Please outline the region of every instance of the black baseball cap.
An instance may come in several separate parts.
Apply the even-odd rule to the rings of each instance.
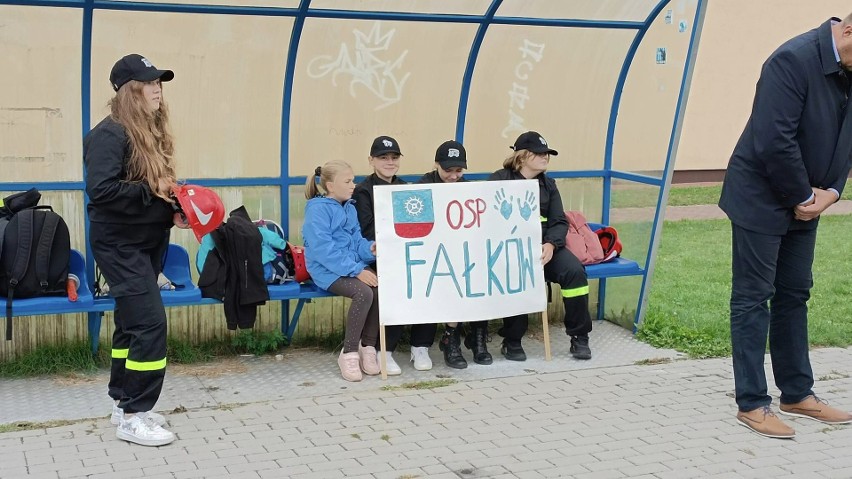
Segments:
[[[402,155],[397,141],[391,137],[387,136],[380,136],[375,138],[372,144],[370,152],[370,157],[377,157],[387,153],[394,153]]]
[[[435,160],[440,166],[444,170],[455,167],[459,167],[467,169],[466,154],[464,146],[460,143],[456,141],[450,140],[441,144],[436,151]]]
[[[521,150],[527,150],[534,153],[548,153],[554,156],[558,155],[557,151],[550,148],[545,139],[537,132],[531,130],[520,135],[516,140],[513,146],[510,148],[516,151]]]
[[[174,79],[174,73],[170,70],[159,70],[146,58],[138,54],[129,54],[117,61],[112,68],[109,79],[114,90],[118,91],[123,85],[132,80],[143,82],[147,82],[159,79],[162,83]]]

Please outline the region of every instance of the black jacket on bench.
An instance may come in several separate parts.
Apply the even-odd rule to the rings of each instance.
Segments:
[[[244,205],[230,213],[229,220],[211,233],[216,248],[207,255],[199,280],[199,286],[202,292],[202,296],[223,301],[228,330],[252,328],[256,320],[257,306],[263,304],[270,299],[263,271],[261,251],[262,239],[260,232],[245,210]]]

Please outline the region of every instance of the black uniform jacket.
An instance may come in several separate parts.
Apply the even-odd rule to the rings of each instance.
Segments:
[[[778,48],[764,64],[757,84],[752,113],[730,159],[719,204],[733,223],[758,233],[780,235],[791,229],[808,229],[817,227],[817,220],[803,222],[794,219],[794,207],[811,197],[813,187],[842,191],[852,163],[852,110],[849,106],[848,89],[835,56],[830,19],[815,29],[793,38]]]
[[[146,182],[130,182],[126,181],[127,165],[131,155],[131,147],[124,127],[107,116],[86,135],[83,144],[84,163],[86,170],[86,191],[89,197],[88,216],[92,222],[123,224],[160,224],[166,228],[173,226],[174,209],[171,204],[153,194]]]
[[[355,201],[355,205],[362,234],[364,238],[371,241],[375,241],[374,197],[373,191],[373,187],[378,185],[401,184],[407,184],[407,182],[395,176],[388,182],[381,179],[374,173],[366,178],[356,186],[352,197]]]

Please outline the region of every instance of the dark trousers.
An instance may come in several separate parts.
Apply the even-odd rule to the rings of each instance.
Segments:
[[[732,289],[730,305],[731,332],[736,399],[740,411],[748,411],[770,404],[764,368],[765,349],[768,334],[772,368],[776,384],[781,391],[781,402],[787,404],[799,402],[813,393],[813,372],[809,361],[807,315],[807,303],[813,282],[812,272],[816,235],[816,229],[789,231],[781,236],[761,234],[732,224]]]
[[[108,393],[126,413],[144,412],[152,410],[161,393],[166,365],[167,324],[165,311],[157,282],[157,276],[161,272],[163,255],[168,247],[169,230],[147,225],[114,225],[92,222],[90,229],[90,239],[94,257],[110,288],[110,294],[116,301],[114,316],[115,329],[113,337],[111,371]]]
[[[415,324],[410,326],[410,343],[412,347],[431,347],[434,343],[435,337],[437,330],[437,324],[432,323],[428,324]],[[404,329],[404,325],[385,326],[386,344],[386,350],[394,352],[402,336]]]
[[[588,282],[584,265],[566,248],[555,249],[552,259],[544,267],[545,281],[559,283],[565,311],[564,320],[566,332],[569,336],[587,336],[592,329],[592,321],[588,309]],[[497,333],[509,341],[520,341],[527,330],[528,324],[528,314],[504,318],[504,325]]]

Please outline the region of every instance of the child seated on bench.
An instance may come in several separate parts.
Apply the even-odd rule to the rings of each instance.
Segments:
[[[316,285],[337,295],[352,298],[346,323],[343,348],[337,361],[343,378],[349,381],[361,381],[363,372],[369,375],[376,375],[380,373],[375,346],[379,331],[377,275],[366,266],[375,261],[375,242],[366,240],[362,235],[352,197],[355,186],[353,169],[346,163],[341,161],[329,161],[307,178],[305,192],[307,200],[302,234],[304,242],[307,269]],[[316,181],[319,176],[319,186],[326,194],[320,196]]]
[[[589,286],[584,266],[565,246],[568,225],[559,191],[554,180],[546,175],[551,156],[557,156],[557,151],[550,148],[544,138],[536,131],[528,131],[519,136],[512,147],[513,153],[503,161],[503,168],[490,175],[489,180],[513,180],[536,179],[539,185],[539,213],[541,220],[543,242],[541,260],[544,267],[544,276],[546,281],[559,283],[565,311],[564,322],[566,333],[570,338],[570,352],[574,358],[584,360],[591,359],[592,352],[589,346],[589,333],[593,329],[588,307]],[[527,358],[520,342],[526,332],[528,324],[528,316],[524,314],[505,318],[504,324],[498,333],[504,338],[500,352],[509,360],[523,361]]]

